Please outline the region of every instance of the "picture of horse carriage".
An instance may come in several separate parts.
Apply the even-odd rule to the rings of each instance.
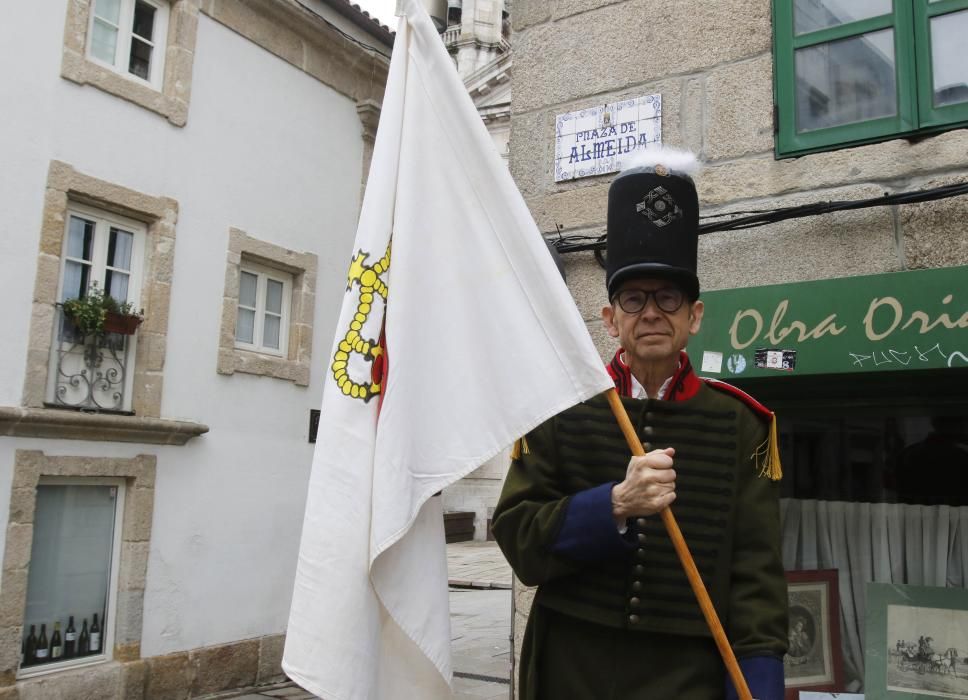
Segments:
[[[936,651],[932,644],[934,638],[921,636],[917,642],[901,640],[897,641],[895,651],[897,666],[901,671],[914,670],[921,674],[929,673],[958,676],[958,662],[961,657],[957,648],[950,647],[941,652]]]

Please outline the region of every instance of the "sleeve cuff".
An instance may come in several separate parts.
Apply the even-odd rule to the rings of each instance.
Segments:
[[[635,544],[623,536],[616,524],[612,514],[611,492],[615,482],[610,482],[596,487],[579,492],[570,498],[565,510],[562,525],[552,548],[553,552],[581,562],[600,561],[627,554],[635,548]]]
[[[757,700],[784,700],[784,672],[782,659],[771,655],[745,657],[738,660],[739,665],[753,698]],[[726,683],[726,700],[737,700],[738,696],[732,681],[727,674]]]

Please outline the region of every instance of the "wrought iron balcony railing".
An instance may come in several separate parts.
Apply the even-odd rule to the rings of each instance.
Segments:
[[[129,373],[133,369],[132,336],[115,333],[93,334],[81,334],[65,316],[62,309],[58,306],[55,314],[54,341],[52,360],[53,405],[85,410],[122,412],[130,410],[130,388]]]

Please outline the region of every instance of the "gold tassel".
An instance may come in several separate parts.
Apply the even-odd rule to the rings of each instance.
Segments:
[[[755,451],[752,457],[755,461],[759,477],[766,477],[774,481],[779,481],[782,477],[782,470],[778,445],[778,435],[776,418],[775,413],[771,418],[771,424],[767,438]]]
[[[519,460],[522,454],[530,454],[526,439],[523,437],[515,441],[512,447],[511,454],[511,460]]]

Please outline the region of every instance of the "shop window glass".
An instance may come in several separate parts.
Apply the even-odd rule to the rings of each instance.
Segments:
[[[120,483],[42,483],[38,485],[24,624],[21,670],[28,673],[54,667],[111,658],[109,626],[114,624],[110,607],[112,580],[115,572],[120,508],[118,503],[123,496]]]
[[[948,413],[939,415],[873,416],[858,415],[841,417],[821,416],[800,417],[782,413],[781,451],[785,475],[782,484],[784,495],[795,498],[928,505],[968,506],[968,490],[962,487],[968,472],[968,413]]]
[[[784,566],[787,571],[833,569],[838,571],[841,620],[842,654],[847,692],[862,692],[865,667],[866,584],[873,582],[940,587],[968,588],[968,552],[961,543],[968,541],[968,491],[962,485],[968,472],[968,406],[960,402],[929,410],[877,401],[863,407],[847,405],[810,410],[775,402],[781,432],[780,446],[784,472],[781,488],[782,545]]]

